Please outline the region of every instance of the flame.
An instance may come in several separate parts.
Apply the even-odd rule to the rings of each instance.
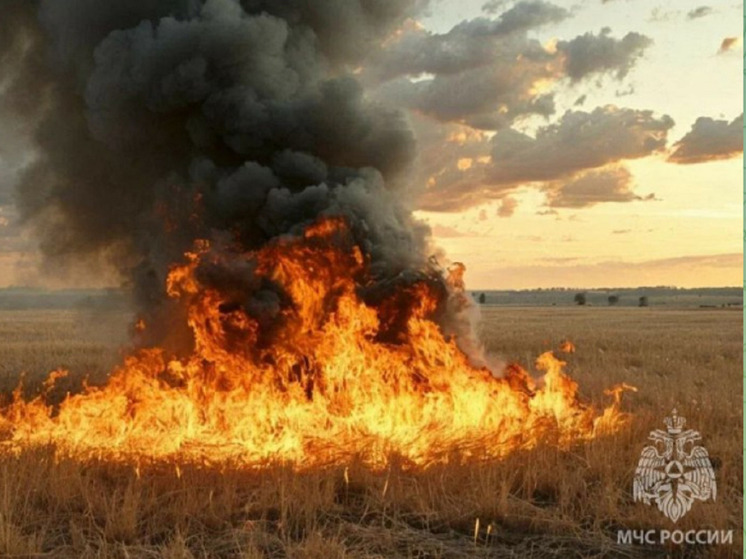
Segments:
[[[382,466],[394,454],[415,467],[451,460],[501,457],[518,448],[529,448],[548,438],[562,445],[593,437],[601,429],[615,429],[623,420],[617,401],[601,413],[578,401],[578,385],[563,372],[563,363],[548,352],[539,357],[536,367],[545,374],[537,381],[518,365],[509,365],[500,377],[472,365],[452,337],[446,337],[434,319],[445,299],[443,284],[424,277],[372,298],[360,294],[371,285],[368,261],[343,219],[327,218],[307,228],[302,237],[280,239],[257,251],[236,257],[201,240],[169,274],[166,292],[185,306],[194,344],[188,356],[169,355],[165,349],[156,347],[136,350],[111,374],[106,384],[69,396],[57,407],[46,404],[45,394],[24,401],[19,387],[0,414],[0,449],[7,451],[52,443],[60,454],[117,461],[263,464],[269,461],[290,462],[302,467],[333,463],[355,456],[374,466]],[[248,310],[208,283],[199,271],[203,266],[232,266],[253,263],[257,281],[273,286],[283,296],[271,321]],[[463,265],[453,265],[448,289],[463,290]],[[55,371],[44,387],[47,392],[63,372]]]

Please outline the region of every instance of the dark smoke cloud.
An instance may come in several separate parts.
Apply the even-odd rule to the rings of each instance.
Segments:
[[[4,0],[0,31],[0,66],[5,77],[0,96],[2,111],[20,116],[35,155],[18,176],[16,194],[22,218],[37,229],[44,252],[50,260],[106,253],[131,282],[140,300],[150,307],[162,299],[165,273],[197,237],[232,238],[244,249],[253,249],[281,235],[294,233],[323,214],[346,216],[359,243],[370,254],[374,276],[384,281],[426,266],[426,229],[412,220],[403,175],[414,155],[414,138],[404,114],[368,99],[358,81],[348,71],[405,20],[425,5],[419,0],[206,0],[131,0],[111,3],[89,0]]]
[[[674,144],[674,151],[669,157],[668,161],[681,164],[687,164],[732,158],[743,152],[743,113],[732,121],[718,120],[707,117],[701,117],[696,120],[691,129],[684,137]]]

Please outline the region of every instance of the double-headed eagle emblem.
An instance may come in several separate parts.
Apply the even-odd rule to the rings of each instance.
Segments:
[[[715,476],[707,450],[703,447],[693,444],[701,439],[699,432],[691,429],[684,430],[685,420],[674,408],[670,417],[665,417],[666,431],[658,429],[651,431],[649,438],[655,443],[643,449],[635,474],[633,485],[633,497],[636,502],[641,501],[648,505],[654,502],[662,513],[675,523],[688,512],[695,500],[716,499],[716,483]]]

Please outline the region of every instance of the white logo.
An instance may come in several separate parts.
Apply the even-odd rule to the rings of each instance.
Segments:
[[[683,430],[685,419],[679,416],[675,408],[670,417],[665,417],[666,431],[658,429],[651,431],[649,439],[656,443],[643,449],[635,474],[633,485],[633,497],[636,502],[641,501],[648,505],[655,502],[662,513],[675,523],[689,511],[695,499],[703,501],[716,498],[716,486],[715,475],[706,449],[701,446],[695,446],[693,442],[701,440],[699,432],[691,429]],[[689,451],[685,446],[691,443]]]

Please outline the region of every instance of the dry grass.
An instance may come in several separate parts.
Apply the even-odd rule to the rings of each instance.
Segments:
[[[456,557],[537,557],[740,556],[742,524],[741,314],[728,311],[595,308],[507,309],[485,309],[482,335],[490,349],[524,364],[569,336],[579,351],[568,358],[570,372],[579,380],[585,397],[602,405],[604,387],[623,381],[639,386],[640,392],[627,396],[626,407],[635,417],[625,432],[565,451],[544,447],[515,454],[503,461],[463,466],[437,466],[421,472],[404,471],[394,458],[388,471],[373,472],[356,463],[315,472],[296,473],[278,464],[259,471],[224,471],[202,468],[152,468],[138,472],[132,467],[55,460],[51,449],[38,449],[14,458],[0,457],[0,557],[242,557],[249,558]],[[674,405],[701,434],[717,468],[718,502],[697,503],[677,527],[683,530],[707,528],[734,529],[734,545],[709,548],[641,548],[616,545],[616,529],[674,528],[657,510],[631,501],[631,484],[634,468],[649,431],[657,426]],[[61,365],[71,366],[78,374],[100,375],[116,356],[112,339],[92,337],[75,314],[32,312],[0,313],[0,363],[4,391],[16,384],[12,371],[28,370],[32,386],[44,370]],[[101,335],[102,325],[124,320],[119,317],[100,321],[93,331]]]
[[[60,390],[71,390],[79,387],[82,379],[88,377],[93,383],[103,381],[108,371],[119,361],[121,350],[126,344],[130,316],[123,312],[102,312],[59,310],[0,310],[0,390],[8,391],[17,385],[20,374],[24,374],[30,389],[38,385],[50,371],[61,367],[71,371],[71,378],[61,381]]]

